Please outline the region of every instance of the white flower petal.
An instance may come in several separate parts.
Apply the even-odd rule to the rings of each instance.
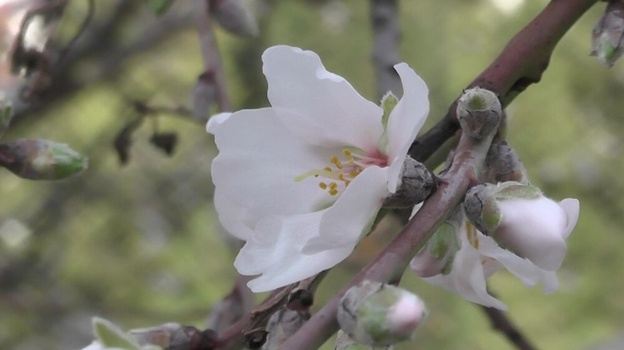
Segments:
[[[541,269],[527,259],[522,258],[511,252],[502,248],[491,238],[478,233],[479,245],[479,253],[500,263],[509,271],[517,277],[526,285],[532,287],[541,282],[544,291],[554,291],[558,285],[558,280],[555,272],[546,271]]]
[[[367,234],[388,193],[387,188],[387,169],[374,166],[367,168],[354,179],[334,204],[324,213],[320,226],[320,233],[318,237],[314,237],[307,242],[303,250],[303,254],[313,254],[340,246],[348,246],[353,249],[363,234]]]
[[[224,112],[211,116],[206,125],[206,131],[209,133],[214,135],[217,130],[232,114],[231,112]]]
[[[390,114],[388,122],[387,131],[389,136],[386,152],[389,158],[390,168],[388,188],[393,194],[396,189],[398,184],[401,169],[405,158],[410,147],[426,120],[429,110],[428,89],[424,81],[405,63],[401,63],[394,66],[401,79],[403,87],[403,96],[397,105]]]
[[[261,221],[256,229],[256,233],[241,250],[234,264],[240,273],[246,275],[263,275],[249,282],[248,286],[255,292],[262,292],[272,290],[288,284],[294,283],[332,267],[347,257],[352,252],[352,247],[339,247],[310,255],[300,253],[303,245],[310,237],[318,234],[321,217],[326,210],[300,215],[293,215],[286,217],[273,217]]]
[[[449,291],[459,294],[465,299],[485,306],[492,307],[502,310],[506,310],[506,306],[497,299],[487,293],[487,289],[486,280],[481,262],[481,257],[477,250],[472,247],[466,240],[462,240],[462,247],[455,257],[451,272],[447,275],[439,275],[423,279],[427,282],[442,287]]]
[[[566,254],[567,248],[563,235],[567,222],[566,214],[559,204],[545,197],[541,197],[537,199],[514,199],[499,201],[499,205],[502,215],[502,221],[495,234],[498,242],[515,253],[530,260],[540,268],[551,271],[558,270]]]
[[[328,162],[331,152],[310,145],[288,132],[275,117],[275,110],[268,109],[246,110],[234,113],[216,129],[215,140],[220,152],[212,164],[212,178],[218,192],[233,204],[249,211],[247,219],[257,219],[270,215],[284,215],[310,212],[326,206],[334,200],[329,195],[318,187],[319,181],[312,176],[295,182],[298,176],[312,169],[322,169]],[[225,205],[217,197],[215,205],[220,217],[234,216],[226,212],[231,205]],[[240,233],[232,233],[237,236],[246,236]]]
[[[580,202],[576,199],[571,198],[567,198],[559,202],[560,207],[563,209],[566,215],[566,225],[562,237],[565,239],[567,239],[574,228],[575,227],[579,217],[580,207]]]
[[[246,208],[235,203],[230,200],[226,192],[225,194],[220,187],[215,189],[213,201],[217,211],[219,221],[225,230],[235,237],[246,241],[253,233],[253,228],[258,220],[262,218],[252,213]]]
[[[315,53],[288,46],[281,45],[268,48],[263,55],[263,70],[268,82],[268,99],[272,106],[298,114],[296,118],[283,114],[279,115],[280,119],[292,131],[312,144],[333,147],[355,146],[369,153],[376,151],[377,143],[383,132],[381,121],[382,111],[380,107],[364,98],[343,78],[326,71],[319,57]]]

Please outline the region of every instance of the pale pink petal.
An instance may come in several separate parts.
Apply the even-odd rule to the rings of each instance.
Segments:
[[[439,274],[446,265],[448,263],[448,259],[439,259],[434,257],[429,253],[425,251],[420,251],[410,262],[410,267],[418,277],[431,277]]]
[[[303,250],[303,254],[315,254],[327,249],[334,249],[340,246],[347,246],[353,249],[362,235],[368,233],[374,221],[376,216],[388,194],[387,187],[387,168],[380,168],[375,165],[367,168],[354,179],[331,207],[326,210],[321,222],[319,236],[309,240]]]
[[[289,112],[279,114],[279,118],[298,136],[313,144],[328,147],[343,147],[347,145],[357,147],[368,153],[374,152],[384,129],[381,123],[382,111],[380,107],[364,98],[343,78],[326,70],[317,54],[294,47],[281,45],[268,48],[263,55],[263,70],[268,82],[268,98],[272,106]]]
[[[388,188],[393,194],[396,189],[404,159],[411,145],[424,124],[429,111],[428,89],[424,81],[405,63],[401,63],[394,66],[395,70],[399,73],[403,87],[403,96],[391,113],[387,125],[388,143],[386,151],[390,165]]]

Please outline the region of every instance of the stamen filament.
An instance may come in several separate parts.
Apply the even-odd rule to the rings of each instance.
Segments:
[[[328,159],[331,165],[320,169],[313,169],[295,177],[295,181],[298,182],[311,177],[319,178],[319,177],[330,180],[332,182],[319,182],[318,187],[327,192],[331,196],[335,196],[350,184],[352,180],[356,177],[367,167],[371,165],[386,166],[387,162],[383,157],[379,158],[371,157],[364,154],[360,154],[359,151],[354,152],[346,148],[342,150],[342,160],[337,156],[332,156]]]

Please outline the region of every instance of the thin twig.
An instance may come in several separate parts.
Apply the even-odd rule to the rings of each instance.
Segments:
[[[479,86],[495,92],[500,95],[503,106],[508,105],[516,96],[531,84],[539,82],[543,73],[547,68],[552,53],[557,43],[576,21],[599,0],[568,0],[566,1],[552,1],[525,27],[511,40],[499,55],[468,87]],[[412,158],[422,162],[426,160],[443,144],[456,133],[459,127],[455,113],[456,101],[451,104],[446,115],[430,130],[415,141],[409,153]]]
[[[94,17],[95,13],[95,0],[87,0],[87,12],[81,24],[76,33],[62,50],[59,55],[58,61],[62,61],[65,57],[69,51],[74,45],[86,30],[89,25],[92,21]]]
[[[480,307],[489,319],[493,328],[502,333],[509,341],[512,344],[519,350],[536,350],[536,349],[523,334],[507,317],[501,310],[484,306]]]
[[[401,89],[401,82],[398,75],[393,66],[399,62],[399,56],[398,47],[400,36],[400,29],[398,19],[397,0],[371,0],[371,19],[374,39],[373,58],[377,80],[377,89],[378,97],[380,98],[389,91],[398,96]]]
[[[210,13],[209,9],[210,3],[208,0],[197,0],[197,17],[198,15],[197,25],[204,64],[204,73],[209,74],[214,77],[214,83],[217,90],[217,104],[220,111],[231,111],[232,108],[225,81],[225,77],[219,52],[211,23]]]

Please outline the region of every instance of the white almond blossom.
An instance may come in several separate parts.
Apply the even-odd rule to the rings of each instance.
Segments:
[[[425,121],[429,108],[427,86],[406,63],[397,64],[395,68],[403,83],[403,97],[392,111],[387,121],[382,121],[383,109],[376,104],[365,99],[343,78],[326,70],[315,53],[288,46],[273,46],[263,53],[263,70],[268,82],[268,97],[271,107],[214,116],[207,125],[208,132],[214,134],[219,153],[212,165],[212,178],[215,185],[215,205],[220,221],[229,233],[247,242],[233,263],[242,275],[261,275],[248,284],[254,292],[268,291],[306,278],[334,266],[350,254],[361,237],[368,232],[385,198],[394,193],[400,184],[400,174],[408,149]]]
[[[441,274],[423,279],[427,282],[444,288],[459,295],[468,300],[486,306],[505,310],[506,306],[487,292],[486,279],[504,267],[520,279],[524,284],[531,287],[541,282],[544,293],[554,292],[558,287],[558,280],[555,270],[548,270],[541,268],[530,260],[519,256],[509,250],[503,248],[493,239],[484,235],[472,226],[468,221],[464,221],[457,233],[461,246],[460,250],[456,253],[451,270],[447,275]],[[563,223],[559,228],[561,232],[559,236],[563,240],[567,238],[577,222],[579,210],[579,202],[574,199],[565,199],[559,204],[563,210],[556,216],[549,216],[553,212],[547,211],[541,213],[545,216],[541,222],[550,220],[556,224]],[[525,217],[524,221],[515,224],[536,231],[524,238],[522,246],[527,248],[532,247],[540,254],[550,255],[548,251],[539,248],[540,232],[549,231],[553,224],[540,227],[529,218]],[[529,255],[535,260],[541,261],[549,257],[539,258],[531,250]],[[414,266],[415,259],[412,263],[412,268],[418,271],[419,266]],[[554,252],[558,260],[560,252]],[[546,237],[547,241],[552,237]]]

